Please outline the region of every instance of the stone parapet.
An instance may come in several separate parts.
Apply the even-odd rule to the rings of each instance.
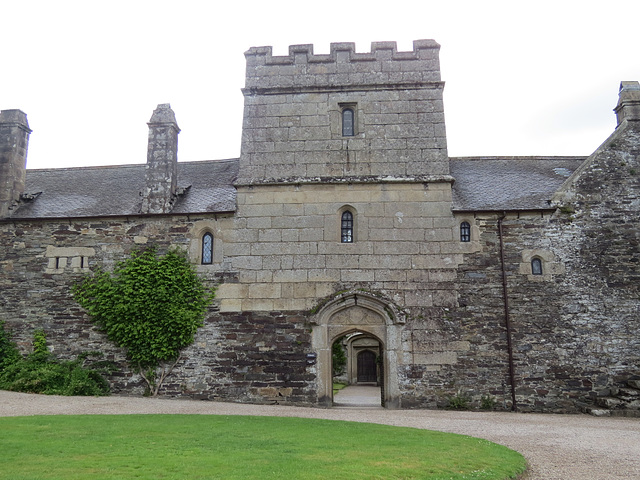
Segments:
[[[287,56],[273,56],[271,46],[250,48],[245,54],[247,62],[247,71],[245,93],[256,91],[265,93],[270,90],[287,89],[293,88],[299,91],[320,90],[343,90],[352,87],[359,89],[364,85],[374,88],[377,86],[387,88],[391,84],[407,86],[413,85],[417,86],[427,83],[440,82],[439,44],[433,40],[418,40],[413,42],[413,52],[398,52],[396,42],[372,42],[370,53],[356,53],[354,43],[331,43],[330,54],[313,54],[313,45],[291,45]]]

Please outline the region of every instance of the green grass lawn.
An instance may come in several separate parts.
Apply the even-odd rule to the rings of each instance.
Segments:
[[[458,435],[416,429],[350,422],[271,417],[194,415],[84,415],[76,416],[0,417],[0,479],[22,480],[79,479],[289,479],[512,479],[526,468],[524,458],[516,452],[484,440]]]
[[[347,385],[343,383],[333,383],[333,395],[335,396],[337,392],[346,387]]]

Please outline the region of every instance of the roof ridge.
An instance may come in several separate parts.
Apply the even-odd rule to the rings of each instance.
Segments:
[[[146,163],[139,163],[135,164],[123,164],[101,165],[67,167],[34,168],[32,169],[27,167],[27,172],[63,172],[73,170],[89,170],[112,169],[133,168],[137,168],[146,166]],[[214,163],[235,162],[239,161],[239,158],[230,158],[226,159],[197,160],[178,162],[178,166],[183,165],[187,165],[209,163]]]

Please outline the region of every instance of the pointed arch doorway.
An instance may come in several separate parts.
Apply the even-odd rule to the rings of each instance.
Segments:
[[[318,404],[328,407],[333,406],[333,388],[332,348],[335,341],[351,334],[359,334],[364,338],[373,339],[377,344],[378,354],[375,361],[377,381],[380,385],[382,405],[388,408],[399,408],[399,395],[397,371],[400,346],[401,330],[404,318],[400,311],[392,304],[371,293],[356,291],[349,291],[337,295],[329,301],[310,319],[313,325],[312,336],[312,348],[317,355],[316,374]],[[362,367],[369,375],[373,375],[373,368],[370,364],[367,368]],[[370,353],[362,361],[369,361],[373,358]],[[374,348],[362,348],[361,351],[369,350],[375,354]],[[357,383],[357,355],[356,353],[355,363]]]

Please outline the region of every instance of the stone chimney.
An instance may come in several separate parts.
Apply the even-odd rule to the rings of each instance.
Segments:
[[[617,117],[617,124],[620,125],[625,120],[635,121],[640,120],[640,83],[637,81],[622,81],[620,85],[619,96],[619,100],[617,106],[613,109]]]
[[[154,111],[149,123],[149,130],[147,160],[145,175],[146,185],[142,194],[143,198],[141,213],[157,214],[170,212],[176,195],[177,185],[177,153],[179,128],[176,121],[175,115],[169,104],[159,104]]]
[[[29,136],[32,131],[29,127],[25,113],[16,109],[0,111],[0,219],[8,216],[11,209],[24,193],[27,155]]]

